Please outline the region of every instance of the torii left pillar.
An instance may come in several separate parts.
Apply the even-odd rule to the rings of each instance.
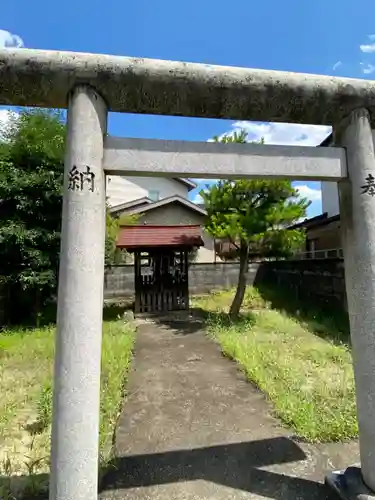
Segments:
[[[89,86],[83,85],[74,88],[69,97],[67,126],[68,130],[64,174],[64,187],[58,299],[56,348],[55,359],[50,494],[50,500],[92,500],[97,497],[98,483],[100,378],[103,300],[104,245],[105,237],[105,177],[102,163],[107,119],[107,107],[101,96]]]

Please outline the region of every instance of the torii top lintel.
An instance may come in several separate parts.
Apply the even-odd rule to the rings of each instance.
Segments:
[[[90,84],[106,99],[110,111],[121,112],[232,119],[332,125],[358,107],[372,108],[375,104],[375,81],[286,72],[218,66],[203,64],[69,52],[22,49],[5,49],[0,51],[0,105],[33,106],[56,108],[66,108],[68,92],[77,84]]]

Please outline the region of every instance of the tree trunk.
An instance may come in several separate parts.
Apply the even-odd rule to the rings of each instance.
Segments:
[[[230,318],[234,320],[238,318],[241,306],[242,306],[246,288],[247,275],[249,255],[249,245],[243,242],[242,241],[240,248],[240,266],[236,293],[230,308],[230,313],[229,311]]]
[[[41,290],[37,288],[35,294],[35,319],[36,327],[39,328],[41,323]]]

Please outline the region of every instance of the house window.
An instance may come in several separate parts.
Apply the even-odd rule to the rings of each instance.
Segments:
[[[148,198],[153,201],[159,201],[160,197],[160,192],[156,190],[149,190],[148,194]]]

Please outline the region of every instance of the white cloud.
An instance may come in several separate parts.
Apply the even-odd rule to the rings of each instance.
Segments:
[[[232,124],[232,129],[226,134],[231,135],[236,131],[243,129],[247,132],[249,141],[258,141],[263,137],[266,144],[283,145],[292,145],[315,146],[319,145],[331,132],[331,127],[327,126],[322,126],[298,124],[272,123],[264,122],[237,121]]]
[[[373,74],[371,73],[375,72],[375,65],[368,63],[369,64],[361,63],[360,64],[362,68],[362,72],[365,74]]]
[[[360,50],[365,53],[374,53],[375,51],[375,34],[371,34],[366,37],[371,41],[369,42],[373,42],[374,43],[365,44],[361,44],[360,46]]]
[[[321,201],[322,197],[322,193],[320,189],[314,189],[307,185],[298,185],[300,186],[296,186],[296,188],[302,197],[307,199],[313,202]]]
[[[199,193],[193,198],[192,202],[198,204],[199,204],[203,203],[203,199],[201,195]]]
[[[365,53],[374,53],[375,51],[375,43],[370,43],[372,44],[368,44],[360,45],[360,50]]]
[[[7,109],[0,109],[0,138],[2,138],[3,134],[4,131],[13,117],[15,118],[19,115],[15,111],[11,111]]]
[[[24,43],[21,37],[6,30],[0,30],[0,49],[9,48],[20,48],[24,47]],[[3,132],[9,123],[12,116],[18,116],[18,113],[2,108],[0,111],[0,136],[2,138]]]
[[[343,64],[340,60],[338,61],[333,65],[332,70],[335,71]]]
[[[0,29],[0,48],[20,48],[24,46],[24,43],[21,37],[8,31]]]
[[[332,68],[333,71],[340,69],[341,76],[358,77],[359,75],[359,71],[364,75],[369,75],[375,72],[374,58],[375,50],[375,33],[367,35],[366,39],[367,38],[366,42],[359,45],[359,49],[363,54],[362,58],[362,62],[358,62],[358,60],[352,61],[346,61],[343,63],[340,59],[335,63]],[[346,75],[342,74],[342,67],[345,67],[345,71]]]
[[[8,124],[12,117],[13,116],[17,115],[17,113],[13,111],[11,111],[7,109],[0,109],[0,127],[6,126]]]
[[[375,54],[375,34],[371,34],[367,36],[370,43],[360,45],[360,50],[364,53],[369,55],[360,63],[361,71],[364,75],[369,75],[375,72],[375,67],[373,58],[373,54]]]

